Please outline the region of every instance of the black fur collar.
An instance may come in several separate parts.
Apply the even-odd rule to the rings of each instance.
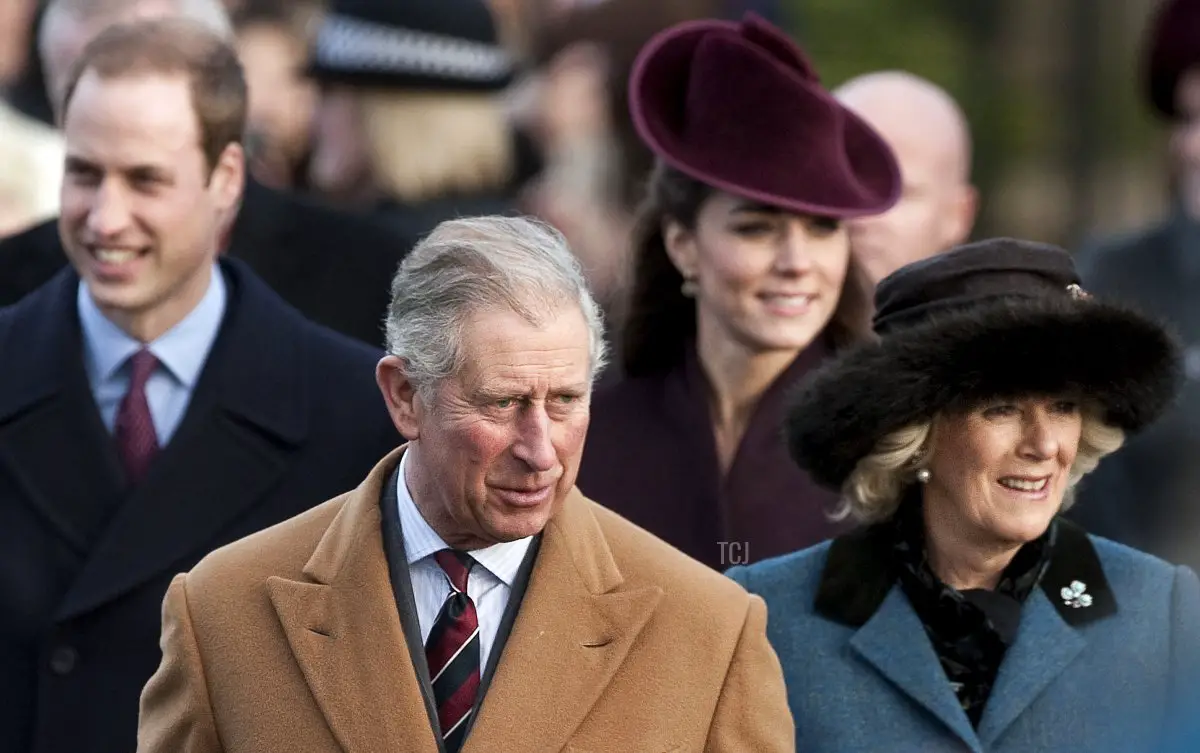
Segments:
[[[883,524],[862,529],[838,538],[832,542],[815,601],[816,611],[826,617],[853,627],[861,627],[873,616],[897,581],[897,572],[892,551],[892,536],[889,525]],[[1062,618],[1071,626],[1079,627],[1117,613],[1117,603],[1092,542],[1084,530],[1067,520],[1059,518],[1057,540],[1047,569],[1040,585]],[[1079,593],[1070,590],[1076,582],[1084,587]],[[1084,594],[1090,597],[1090,604],[1082,607]]]

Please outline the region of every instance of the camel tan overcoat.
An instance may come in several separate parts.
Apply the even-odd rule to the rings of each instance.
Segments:
[[[765,636],[765,604],[734,583],[573,491],[546,527],[524,598],[463,753],[606,752],[793,753],[794,735],[780,664]],[[379,498],[403,450],[385,457],[358,488],[299,516],[216,551],[188,573],[175,577],[163,606],[162,663],[142,694],[138,750],[142,753],[435,753],[439,751],[402,630],[382,542]]]

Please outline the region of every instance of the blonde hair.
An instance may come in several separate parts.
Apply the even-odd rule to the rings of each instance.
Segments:
[[[514,151],[501,103],[491,95],[475,93],[423,92],[402,92],[371,90],[360,93],[360,99],[368,149],[380,184],[391,196],[406,202],[415,202],[455,193],[474,193],[502,187],[513,173]]]
[[[914,481],[916,472],[927,462],[933,451],[934,420],[901,428],[883,437],[871,453],[860,460],[842,487],[842,497],[832,516],[836,521],[850,518],[863,523],[877,523],[889,519],[899,507],[905,489]],[[1079,447],[1069,477],[1069,487],[1061,508],[1066,511],[1074,502],[1074,490],[1077,483],[1095,468],[1101,459],[1120,448],[1126,436],[1121,429],[1104,422],[1098,409],[1088,406],[1083,412]]]

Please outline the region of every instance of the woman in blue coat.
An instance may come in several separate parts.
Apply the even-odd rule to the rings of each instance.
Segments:
[[[786,418],[789,453],[800,467],[841,495],[840,513],[862,524],[855,532],[803,551],[729,571],[731,577],[768,602],[770,636],[785,671],[799,750],[819,752],[1064,751],[1128,753],[1157,750],[1199,666],[1200,586],[1194,573],[1086,533],[1060,517],[1081,477],[1167,407],[1179,386],[1179,354],[1174,341],[1158,325],[1135,312],[1095,300],[1082,290],[1070,256],[1060,249],[1008,238],[972,244],[901,269],[881,283],[876,294],[875,341],[843,353],[802,382]]]

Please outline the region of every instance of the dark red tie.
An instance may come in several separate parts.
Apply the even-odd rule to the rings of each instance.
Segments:
[[[435,553],[435,559],[448,577],[452,590],[438,614],[426,644],[426,657],[438,713],[440,730],[447,753],[456,753],[461,749],[480,684],[480,645],[478,621],[475,605],[467,593],[469,571],[474,562],[470,556],[462,552],[447,549]]]
[[[159,449],[156,433],[145,390],[146,384],[158,365],[158,361],[150,351],[142,348],[129,359],[131,370],[130,386],[118,409],[114,434],[121,461],[124,467],[128,484],[132,486],[139,484],[144,478],[152,460]]]

